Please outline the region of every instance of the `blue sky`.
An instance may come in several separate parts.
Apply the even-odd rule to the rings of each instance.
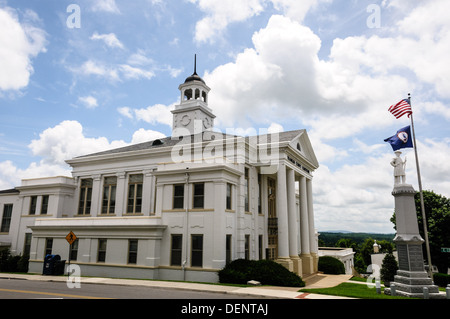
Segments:
[[[0,0],[0,159],[0,190],[20,185],[20,179],[57,175],[71,175],[64,160],[80,155],[171,135],[171,109],[179,100],[178,85],[193,72],[193,55],[198,55],[198,72],[211,88],[209,105],[217,116],[216,129],[236,128],[241,132],[263,128],[290,130],[306,128],[321,166],[314,174],[314,191],[316,226],[319,230],[343,229],[351,231],[394,232],[389,219],[393,212],[393,171],[389,164],[394,154],[383,140],[410,123],[406,117],[397,120],[387,112],[389,106],[412,94],[413,107],[424,188],[450,197],[450,128],[450,76],[450,23],[446,15],[450,8],[447,0],[385,0],[381,1],[315,0],[182,0],[176,1],[148,0],[85,0],[75,1],[39,0]],[[407,180],[417,189],[413,150],[404,150],[408,159]]]

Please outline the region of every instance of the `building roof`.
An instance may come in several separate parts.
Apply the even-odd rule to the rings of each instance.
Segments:
[[[183,137],[178,138],[166,137],[163,138],[141,143],[95,153],[84,155],[75,158],[84,158],[92,156],[105,155],[110,155],[128,152],[143,150],[156,149],[164,147],[168,147],[177,145]],[[217,132],[203,131],[202,141],[205,142],[211,141],[218,138],[221,134],[223,139],[241,137],[241,136],[226,134]],[[293,139],[306,130],[293,130],[295,131],[280,132],[278,138],[278,142],[284,142],[289,141]],[[271,143],[273,134],[265,134],[256,136],[259,140],[265,143]],[[193,134],[190,137],[192,141],[197,142]],[[245,137],[246,141],[252,137]],[[214,138],[210,137],[214,134]]]
[[[199,76],[198,75],[195,71],[192,75],[187,78],[186,79],[184,83],[186,83],[194,81],[199,81],[205,84],[206,84],[204,80]]]
[[[15,188],[14,189],[0,190],[0,195],[5,194],[13,194],[20,193],[20,191]]]

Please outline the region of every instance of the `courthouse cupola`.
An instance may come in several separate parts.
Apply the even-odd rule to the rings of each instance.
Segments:
[[[208,106],[208,96],[210,89],[202,78],[197,74],[196,67],[196,56],[195,54],[194,67],[194,72],[191,76],[187,77],[184,83],[179,86],[179,89],[181,93],[180,104],[175,106],[175,110],[172,110],[173,116],[173,135],[179,135],[181,131],[188,132],[185,130],[179,130],[178,133],[174,133],[176,129],[180,128],[189,130],[190,134],[196,134],[212,128],[215,116],[212,111]]]

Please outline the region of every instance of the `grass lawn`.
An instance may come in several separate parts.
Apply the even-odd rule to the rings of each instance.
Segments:
[[[385,295],[382,288],[381,294],[377,294],[375,287],[371,288],[364,284],[352,283],[345,282],[335,287],[329,288],[307,289],[301,289],[300,292],[306,292],[310,293],[330,295],[350,297],[354,298],[369,299],[412,299],[408,297],[392,296]]]

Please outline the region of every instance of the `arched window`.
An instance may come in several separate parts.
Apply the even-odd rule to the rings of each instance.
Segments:
[[[185,89],[184,96],[185,100],[189,100],[192,99],[192,89],[187,89],[186,91]]]

